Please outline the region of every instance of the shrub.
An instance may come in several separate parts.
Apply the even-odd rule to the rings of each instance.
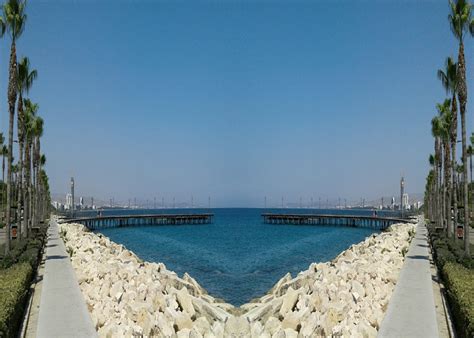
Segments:
[[[442,269],[444,265],[448,262],[456,262],[457,260],[456,256],[446,247],[438,247],[436,250],[436,258],[438,265],[439,268]]]
[[[39,257],[46,237],[44,232],[36,234],[38,235],[33,239],[25,239],[12,241],[12,247],[8,255],[4,256],[4,252],[3,248],[0,248],[0,269],[4,269],[8,268],[17,263],[22,262],[29,262],[34,269],[39,262]]]
[[[0,270],[0,337],[15,337],[23,318],[24,308],[32,275],[32,267],[27,263],[18,263],[7,269]]]
[[[474,337],[474,270],[469,269],[457,263],[447,262],[444,266],[442,272],[447,288],[447,293],[449,302],[453,315],[457,333],[459,337]]]
[[[431,233],[430,236],[431,242],[433,249],[433,254],[436,260],[438,266],[441,270],[447,262],[456,262],[461,264],[467,268],[472,269],[474,268],[474,257],[471,255],[470,257],[465,255],[464,249],[462,241],[456,240],[451,239],[453,238],[447,238],[442,234]]]

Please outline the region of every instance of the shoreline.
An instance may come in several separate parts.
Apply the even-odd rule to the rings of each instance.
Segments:
[[[237,307],[210,296],[192,277],[185,273],[182,278],[172,271],[167,270],[163,263],[144,262],[124,246],[113,242],[104,235],[91,232],[81,224],[59,224],[61,236],[64,240],[95,327],[101,337],[120,335],[144,335],[190,337],[220,337],[236,334],[267,337],[284,332],[287,337],[298,336],[352,334],[370,336],[376,336],[398,277],[414,226],[410,224],[400,224],[391,226],[388,231],[373,235],[345,250],[330,262],[311,264],[307,270],[301,272],[293,279],[289,273],[282,278],[263,296]]]

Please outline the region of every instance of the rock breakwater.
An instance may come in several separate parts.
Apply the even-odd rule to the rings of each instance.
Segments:
[[[188,273],[181,277],[166,268],[164,264],[144,262],[125,247],[111,241],[103,235],[90,232],[81,224],[60,224],[60,233],[64,240],[95,327],[101,337],[139,336],[178,337],[307,337],[336,335],[363,337],[375,337],[397,280],[410,240],[415,229],[414,225],[400,224],[391,226],[388,231],[368,237],[365,241],[350,247],[330,262],[313,264],[294,278],[288,273],[264,296],[238,308],[210,296]]]

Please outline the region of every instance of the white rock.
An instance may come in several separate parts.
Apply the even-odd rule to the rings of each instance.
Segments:
[[[292,329],[288,328],[284,330],[285,336],[285,338],[297,338],[298,336],[298,332]]]
[[[177,332],[177,338],[189,338],[190,336],[191,330],[186,328],[185,329],[181,329],[181,330]]]
[[[250,335],[250,325],[248,321],[243,317],[236,317],[234,316],[229,318],[225,324],[224,331],[224,336],[229,337],[245,337]]]
[[[211,327],[208,320],[204,317],[203,316],[196,319],[193,324],[193,328],[195,328],[201,335],[205,335],[206,333],[210,331],[210,327]]]
[[[183,311],[187,312],[191,317],[195,315],[195,311],[194,307],[192,303],[191,297],[188,292],[187,289],[183,287],[181,290],[177,291],[176,296],[177,296],[177,300]]]
[[[266,332],[267,332],[271,335],[275,334],[275,333],[281,329],[281,323],[278,319],[274,317],[269,317],[264,326],[265,333]]]
[[[289,287],[283,297],[283,302],[279,313],[283,316],[285,316],[287,312],[292,311],[298,299],[299,295],[298,291],[294,290],[292,287]]]

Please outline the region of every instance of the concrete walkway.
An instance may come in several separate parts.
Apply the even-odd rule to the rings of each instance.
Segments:
[[[415,238],[412,241],[399,277],[396,287],[389,303],[388,309],[380,328],[378,337],[415,337],[419,338],[424,337],[434,338],[439,336],[438,331],[437,321],[432,283],[432,275],[430,270],[429,247],[427,240],[427,231],[422,218],[417,226]]]
[[[48,232],[48,242],[46,246],[45,259],[44,278],[41,293],[37,331],[37,337],[42,338],[67,337],[98,337],[96,333],[81,292],[71,263],[63,242],[58,233],[58,227],[54,220],[51,220]]]

